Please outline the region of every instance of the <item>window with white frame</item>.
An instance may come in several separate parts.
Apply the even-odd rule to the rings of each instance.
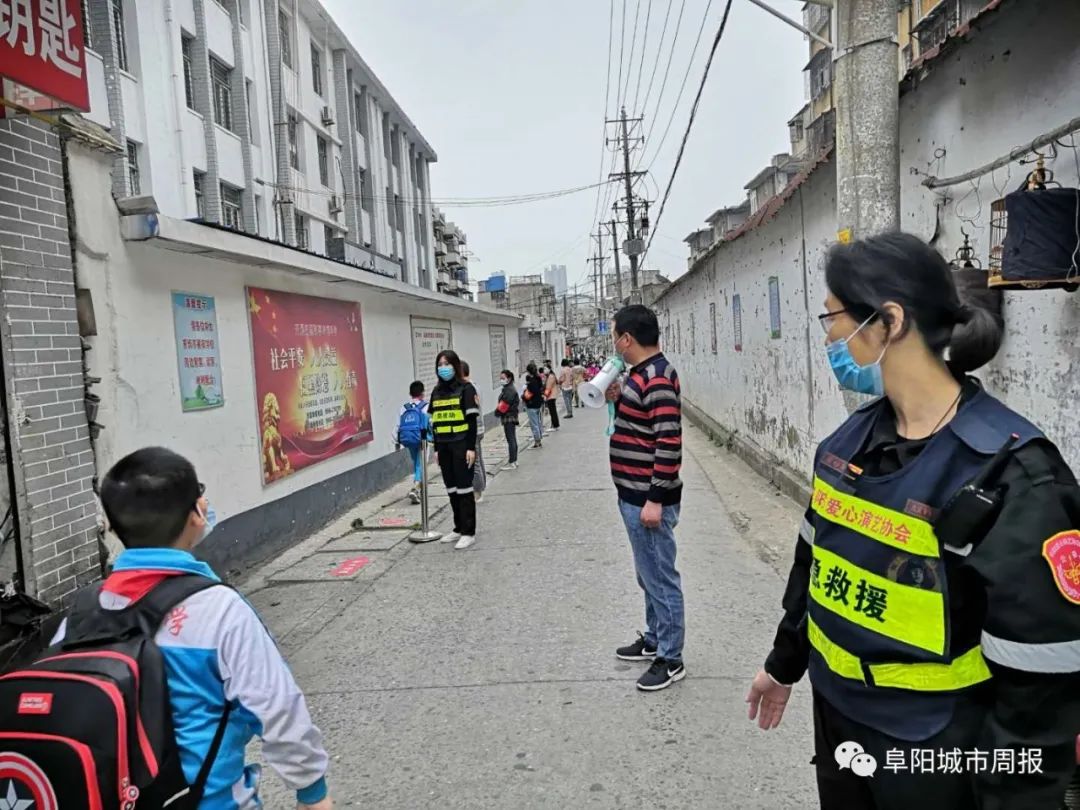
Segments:
[[[292,70],[293,66],[292,27],[291,17],[282,10],[279,10],[278,20],[279,24],[279,32],[281,60],[284,65]]]
[[[329,160],[329,144],[327,140],[321,136],[317,136],[317,146],[318,164],[320,181],[324,187],[330,187]]]
[[[243,230],[242,205],[242,193],[240,189],[222,183],[220,186],[222,217],[221,225],[236,230]]]
[[[138,145],[135,141],[128,140],[126,145],[127,153],[127,162],[129,183],[132,196],[138,196],[141,192],[140,172],[138,158]]]
[[[299,124],[297,114],[293,111],[289,111],[287,118],[287,134],[290,166],[294,169],[300,170],[299,151]]]
[[[116,52],[117,66],[126,73],[129,69],[129,65],[126,41],[126,29],[124,19],[123,0],[111,0],[111,11],[113,20],[113,24],[116,32]]]
[[[193,174],[193,184],[197,216],[201,219],[205,219],[204,196],[204,182],[205,174],[194,169]]]
[[[312,43],[311,49],[312,86],[314,91],[317,95],[322,96],[323,91],[322,55],[320,50]]]
[[[299,213],[295,213],[294,219],[297,247],[304,249],[308,249],[309,243],[309,234],[307,217]]]
[[[214,118],[215,122],[227,130],[233,131],[231,84],[232,70],[222,62],[211,55],[210,60],[213,100]]]
[[[83,26],[84,36],[84,46],[88,49],[93,49],[93,41],[91,29],[89,7],[89,0],[80,0],[80,9]]]
[[[193,77],[193,59],[194,37],[186,34],[182,34],[182,51],[185,95],[187,107],[193,110],[195,109]]]

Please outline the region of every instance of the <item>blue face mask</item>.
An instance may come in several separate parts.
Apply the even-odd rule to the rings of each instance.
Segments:
[[[881,365],[887,346],[875,362],[865,366],[860,366],[850,353],[849,342],[861,329],[876,316],[872,315],[861,324],[848,338],[835,341],[827,345],[827,353],[833,373],[841,387],[859,393],[875,396],[884,395],[884,386]]]
[[[441,366],[437,368],[437,373],[440,379],[444,381],[451,381],[455,376],[455,372],[452,366]]]

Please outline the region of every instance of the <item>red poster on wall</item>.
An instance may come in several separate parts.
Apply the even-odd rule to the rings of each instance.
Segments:
[[[359,303],[247,287],[260,431],[261,461],[264,485],[369,442],[373,439],[360,308]]]
[[[0,72],[4,77],[57,100],[82,112],[89,111],[89,97],[81,6],[79,0],[0,0]]]

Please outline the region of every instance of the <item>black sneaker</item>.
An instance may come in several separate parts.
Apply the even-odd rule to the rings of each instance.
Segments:
[[[616,650],[616,656],[620,659],[630,661],[643,661],[655,659],[657,651],[656,648],[650,648],[643,636],[639,633],[638,638],[635,642],[627,646],[621,647]]]
[[[661,690],[684,678],[687,673],[682,662],[670,662],[662,658],[656,658],[651,666],[637,681],[637,689],[644,691],[656,691]]]

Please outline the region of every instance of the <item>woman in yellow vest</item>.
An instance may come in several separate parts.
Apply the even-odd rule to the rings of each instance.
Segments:
[[[969,373],[990,360],[1002,342],[1002,324],[998,315],[962,304],[948,266],[939,254],[916,237],[895,233],[833,247],[825,264],[828,293],[821,319],[829,363],[841,387],[876,397],[854,413],[816,449],[812,498],[801,529],[773,648],[747,695],[751,717],[765,730],[779,725],[793,685],[808,670],[813,700],[817,782],[822,810],[1057,810],[1075,763],[1075,742],[1080,720],[1080,488],[1055,446],[1039,429],[989,394]]]
[[[453,350],[443,350],[436,359],[438,381],[432,393],[429,409],[436,452],[453,513],[454,522],[453,531],[441,538],[441,542],[456,542],[455,548],[461,550],[473,545],[476,533],[476,510],[473,483],[478,424],[480,413],[478,393],[472,384],[465,381],[460,358]]]

